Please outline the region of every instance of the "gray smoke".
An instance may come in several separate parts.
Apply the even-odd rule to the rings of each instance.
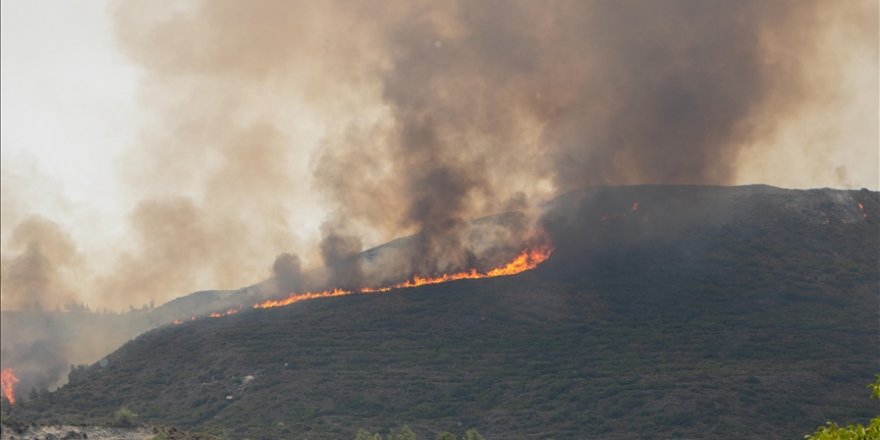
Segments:
[[[299,290],[302,284],[302,278],[301,261],[297,255],[288,253],[284,253],[277,256],[272,266],[272,270],[279,287],[284,292],[295,292]]]
[[[0,290],[4,309],[29,309],[38,310],[78,304],[76,279],[83,275],[83,260],[72,240],[58,224],[40,216],[31,216],[20,222],[11,233],[6,253],[0,260]]]
[[[429,274],[492,262],[533,239],[536,203],[562,191],[590,185],[652,183],[730,184],[735,181],[748,157],[791,156],[792,151],[775,145],[779,129],[801,120],[801,109],[847,104],[842,91],[847,77],[825,58],[827,42],[856,47],[877,65],[877,2],[727,0],[386,1],[380,3],[352,1],[205,0],[174,7],[150,1],[115,2],[110,9],[119,50],[140,69],[142,129],[120,168],[133,207],[119,257],[108,269],[90,265],[64,231],[49,220],[10,214],[8,206],[26,212],[25,185],[3,185],[4,224],[20,224],[3,243],[2,286],[3,308],[52,307],[81,301],[77,294],[88,288],[98,307],[122,308],[154,299],[160,302],[199,288],[238,288],[265,277],[270,257],[295,249],[306,267],[322,261],[332,284],[345,288],[418,273]],[[368,272],[358,253],[368,246],[409,234],[415,244],[374,259]],[[305,236],[288,219],[293,211],[329,213],[318,237]],[[298,284],[295,258],[278,258],[273,273],[288,289]],[[841,147],[830,142],[812,148],[810,176],[825,167],[845,178],[821,153]],[[517,220],[473,229],[468,222],[484,215],[510,211]],[[875,125],[871,155],[863,161],[877,164]],[[876,72],[869,89],[858,92],[877,97]],[[876,99],[866,111],[877,123]],[[791,170],[763,169],[764,176]],[[754,151],[755,146],[770,145],[771,151]]]
[[[421,231],[418,247],[409,257],[413,272],[430,273],[465,266],[474,256],[461,237],[467,219],[500,209],[516,197],[540,195],[538,183],[547,180],[556,191],[600,184],[668,183],[729,184],[735,175],[739,149],[765,134],[764,128],[780,122],[826,89],[802,81],[800,57],[808,56],[818,42],[804,36],[803,30],[822,26],[822,14],[834,7],[826,2],[706,1],[561,1],[550,4],[521,1],[456,2],[421,4],[391,4],[363,20],[379,21],[377,47],[388,64],[378,72],[382,103],[388,108],[389,120],[380,137],[371,131],[363,135],[331,136],[319,158],[316,176],[346,219],[393,230]],[[395,188],[390,197],[377,197],[372,188]],[[767,47],[786,47],[770,59]]]
[[[339,230],[332,223],[326,223],[323,227],[323,238],[320,244],[321,255],[325,265],[329,270],[330,274],[329,285],[344,289],[352,289],[363,286],[363,273],[358,253],[363,249],[360,239],[356,236],[347,234]]]

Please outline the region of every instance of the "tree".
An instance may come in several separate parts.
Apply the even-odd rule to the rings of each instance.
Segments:
[[[825,426],[819,427],[815,433],[806,435],[804,439],[811,440],[871,440],[880,439],[880,414],[872,418],[867,427],[860,424],[853,424],[842,427],[833,422],[827,422]],[[872,390],[871,398],[875,398],[880,399],[880,373],[878,373],[875,382],[867,386]]]
[[[443,431],[443,432],[438,433],[435,438],[435,440],[457,440],[456,435],[453,433],[447,431]]]
[[[356,434],[355,440],[382,440],[381,434],[376,433],[372,433],[363,429],[359,429]]]
[[[415,433],[405,424],[403,427],[396,431],[396,432],[392,430],[388,437],[388,440],[417,440]]]
[[[68,383],[74,383],[79,381],[86,377],[87,371],[88,366],[84,364],[80,364],[76,365],[70,364],[70,370],[68,374]]]
[[[471,428],[466,431],[464,436],[464,440],[487,440],[475,429]]]

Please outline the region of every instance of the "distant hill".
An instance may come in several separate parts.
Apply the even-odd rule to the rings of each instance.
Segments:
[[[177,321],[206,318],[213,313],[244,309],[266,300],[286,296],[289,292],[279,287],[275,279],[270,278],[258,283],[233,290],[202,290],[182,296],[155,307],[132,308],[124,313],[90,311],[86,305],[75,305],[72,310],[0,310],[0,361],[3,367],[14,367],[19,380],[18,390],[25,390],[25,399],[31,389],[39,390],[52,389],[64,383],[71,365],[94,363],[126,342],[145,331]],[[404,259],[406,253],[413,253],[419,234],[400,238],[366,250],[353,257],[366,275],[371,275],[375,286],[385,285],[381,280],[383,276],[390,277],[390,281],[399,282],[412,275],[406,268],[397,267],[395,263]],[[472,220],[466,229],[466,236],[495,237],[500,232],[509,234],[519,230],[523,214],[503,213]],[[315,291],[334,287],[329,273],[319,266],[302,273],[303,285],[299,288]]]
[[[570,193],[550,202],[543,222],[557,249],[551,258],[537,269],[511,277],[462,281],[377,294],[311,300],[276,309],[244,311],[231,317],[161,327],[141,335],[107,357],[106,361],[75,373],[65,387],[12,407],[9,419],[41,422],[101,423],[123,405],[145,420],[241,438],[352,438],[358,427],[376,431],[407,424],[419,434],[475,427],[489,439],[546,438],[799,438],[827,420],[862,423],[877,410],[864,388],[878,370],[880,290],[880,193],[865,191],[814,190],[799,191],[760,186],[736,187],[635,186],[591,189]]]

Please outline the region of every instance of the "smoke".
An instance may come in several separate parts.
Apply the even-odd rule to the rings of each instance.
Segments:
[[[56,385],[70,364],[65,349],[63,327],[57,320],[52,320],[48,314],[30,313],[26,320],[17,318],[1,311],[4,322],[0,323],[3,329],[2,339],[4,344],[0,350],[5,367],[15,367],[14,371],[20,381],[15,390],[18,398],[24,397],[25,393],[33,388],[40,390]],[[12,327],[13,322],[21,327]]]
[[[388,63],[376,76],[387,118],[363,136],[330,134],[319,155],[316,177],[330,196],[330,204],[351,222],[398,231],[421,231],[418,245],[408,260],[415,272],[428,273],[463,266],[475,256],[461,239],[466,220],[501,209],[517,196],[532,200],[546,195],[546,188],[558,191],[598,184],[670,183],[733,184],[740,153],[818,97],[834,94],[834,79],[813,83],[805,74],[812,66],[799,60],[812,59],[823,40],[804,36],[803,29],[823,29],[823,16],[835,7],[821,2],[708,2],[704,1],[626,2],[486,2],[393,4],[362,20],[380,23],[375,47]]]
[[[323,238],[320,244],[321,255],[325,265],[330,271],[330,283],[337,287],[344,289],[352,289],[363,285],[363,273],[360,260],[356,256],[363,249],[360,239],[356,236],[347,234],[337,225],[328,222],[323,225]]]
[[[77,307],[82,303],[116,310],[153,301],[160,303],[200,288],[238,288],[272,275],[280,289],[290,291],[322,284],[346,288],[476,266],[487,267],[539,238],[538,203],[560,192],[591,185],[652,183],[725,184],[760,182],[799,186],[878,183],[878,15],[876,2],[718,0],[598,1],[357,1],[203,0],[170,5],[147,1],[114,2],[109,12],[118,49],[139,71],[138,130],[119,163],[119,189],[129,213],[117,231],[96,231],[117,236],[109,261],[94,257],[64,229],[76,223],[46,214],[50,204],[66,215],[74,209],[31,172],[4,155],[2,195],[2,309]],[[52,371],[34,373],[33,383],[48,384],[65,361],[98,357],[80,344],[53,345],[60,335],[83,334],[84,324],[78,321],[61,331],[34,336],[36,343],[4,343],[3,359],[25,364],[35,346],[53,347]],[[107,317],[119,328],[109,342],[92,346],[102,351],[149,324]],[[363,256],[362,250],[404,235],[410,237]],[[473,219],[500,212],[508,212],[474,225]],[[89,335],[106,333],[98,324]]]
[[[27,399],[31,389],[41,390],[52,389],[66,382],[68,371],[72,365],[93,363],[132,338],[154,326],[148,319],[148,314],[136,312],[127,314],[95,313],[85,308],[72,308],[69,312],[17,311],[0,311],[0,341],[2,345],[0,352],[3,367],[12,367],[20,382],[15,389],[17,398]]]
[[[275,278],[281,290],[285,292],[294,292],[299,290],[302,281],[301,262],[298,256],[288,253],[284,253],[276,257],[272,267]]]
[[[25,259],[45,267],[58,300],[4,301],[4,309],[29,302],[50,306],[76,295],[98,305],[116,309],[153,300],[160,302],[203,287],[236,288],[267,276],[271,256],[296,251],[306,268],[324,265],[338,284],[357,284],[370,275],[354,255],[365,247],[413,233],[415,244],[391,262],[402,273],[436,273],[484,261],[488,247],[471,238],[468,222],[483,215],[514,210],[531,217],[537,202],[569,189],[602,184],[671,183],[730,184],[753,179],[772,181],[793,159],[826,184],[877,181],[876,130],[847,130],[865,122],[876,128],[877,103],[852,99],[854,87],[864,85],[859,96],[876,96],[877,18],[875,2],[765,1],[578,1],[384,2],[380,7],[355,1],[295,2],[266,0],[257,2],[207,1],[161,6],[145,1],[115,3],[109,11],[118,48],[140,71],[139,133],[120,164],[122,193],[129,195],[130,214],[112,264],[46,258],[46,249],[4,246],[4,294],[14,286],[26,298],[48,288],[19,287],[10,277],[23,271]],[[808,155],[791,147],[804,138],[791,134],[805,126],[825,128],[820,137],[809,131]],[[868,59],[867,80],[845,69],[851,59]],[[846,108],[847,122],[828,114],[828,103]],[[81,271],[76,288],[65,287],[64,272]],[[845,158],[836,152],[844,139],[853,147]]]
[[[79,277],[85,275],[82,271],[82,257],[77,251],[74,243],[58,224],[38,216],[32,216],[19,223],[11,233],[6,255],[0,261],[1,282],[0,293],[4,308],[17,309],[45,309],[63,305],[69,308],[77,307],[76,281]]]

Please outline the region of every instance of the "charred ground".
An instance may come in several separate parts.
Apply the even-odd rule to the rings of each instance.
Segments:
[[[65,387],[14,406],[8,418],[41,422],[101,423],[123,405],[146,421],[204,430],[237,438],[347,438],[359,427],[375,430],[407,424],[422,433],[476,427],[489,438],[797,438],[827,420],[861,422],[878,410],[864,388],[876,372],[880,339],[877,332],[880,199],[877,192],[824,190],[796,191],[764,187],[650,187],[595,188],[565,195],[551,203],[544,222],[558,250],[538,269],[512,277],[464,281],[372,295],[313,300],[278,309],[243,312],[230,317],[156,329],[142,335],[107,357],[107,361],[76,373]]]

